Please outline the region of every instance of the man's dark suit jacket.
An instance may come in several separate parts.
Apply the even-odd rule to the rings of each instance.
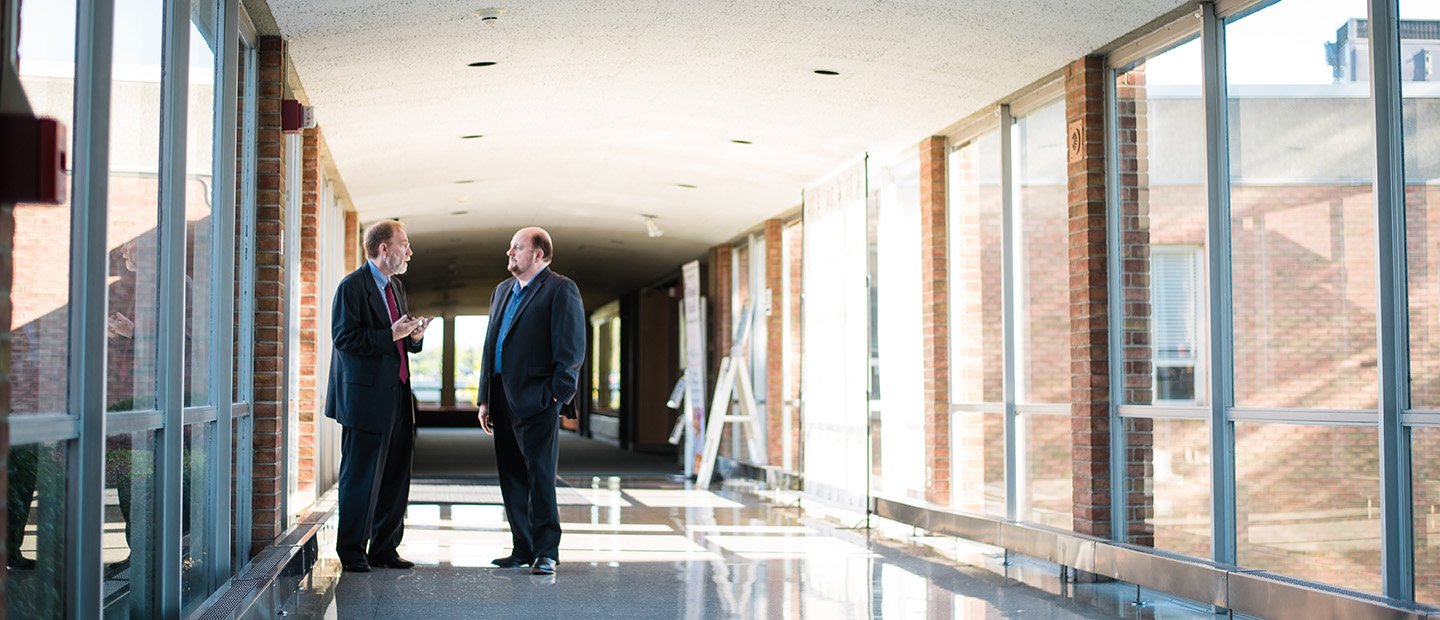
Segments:
[[[397,391],[401,389],[399,378],[400,357],[392,333],[385,297],[376,284],[367,262],[344,278],[339,285],[334,301],[332,335],[334,347],[329,376],[329,386],[325,414],[345,426],[373,433],[387,433],[395,423]],[[398,278],[391,276],[390,283],[395,292],[400,315],[406,314],[407,303],[404,289]],[[423,344],[408,337],[404,339],[409,353],[420,353]]]
[[[510,411],[520,418],[527,418],[549,410],[553,416],[557,409],[572,402],[577,393],[579,373],[586,351],[585,318],[581,297],[577,285],[567,277],[554,273],[547,267],[533,279],[521,300],[502,348],[502,380]],[[499,284],[492,295],[490,321],[485,341],[481,374],[479,378],[477,404],[486,404],[490,394],[490,380],[494,373],[496,342],[516,278],[511,277]]]

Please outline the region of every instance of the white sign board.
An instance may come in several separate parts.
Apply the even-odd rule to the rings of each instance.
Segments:
[[[693,471],[697,455],[696,448],[703,445],[705,426],[706,378],[705,374],[706,358],[703,324],[700,270],[699,260],[694,260],[682,266],[684,322],[686,348],[685,355],[685,388],[688,393],[688,419],[691,425],[686,442],[686,471]]]

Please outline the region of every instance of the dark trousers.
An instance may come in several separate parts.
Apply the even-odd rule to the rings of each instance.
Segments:
[[[502,382],[497,374],[492,380],[488,405],[493,424],[500,486],[512,537],[512,556],[519,558],[548,557],[557,560],[561,532],[556,494],[556,475],[558,460],[558,436],[559,422],[558,407],[552,407],[539,414],[521,419],[510,411]]]
[[[340,469],[338,519],[336,551],[342,563],[352,563],[371,558],[381,560],[395,557],[404,532],[403,521],[408,502],[414,441],[413,406],[408,385],[402,385],[397,393],[395,421],[388,432],[377,434],[346,426],[342,428],[342,453]]]

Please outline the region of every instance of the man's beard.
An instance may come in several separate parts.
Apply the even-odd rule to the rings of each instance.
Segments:
[[[397,260],[396,265],[392,268],[392,272],[397,275],[403,274],[407,271],[408,267],[408,263],[403,260]]]

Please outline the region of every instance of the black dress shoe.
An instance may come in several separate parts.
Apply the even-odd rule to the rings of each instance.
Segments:
[[[396,555],[386,559],[373,558],[369,558],[368,562],[372,567],[376,567],[396,569],[409,569],[415,567],[414,563]]]
[[[492,564],[501,568],[509,568],[529,566],[531,562],[527,559],[518,558],[514,556],[505,556],[507,557],[497,558],[491,561]]]
[[[359,561],[343,563],[342,566],[345,572],[358,573],[366,573],[371,572],[371,568],[368,562],[362,560]]]
[[[558,562],[554,559],[542,556],[535,560],[531,572],[532,574],[541,575],[555,575],[556,569]]]

